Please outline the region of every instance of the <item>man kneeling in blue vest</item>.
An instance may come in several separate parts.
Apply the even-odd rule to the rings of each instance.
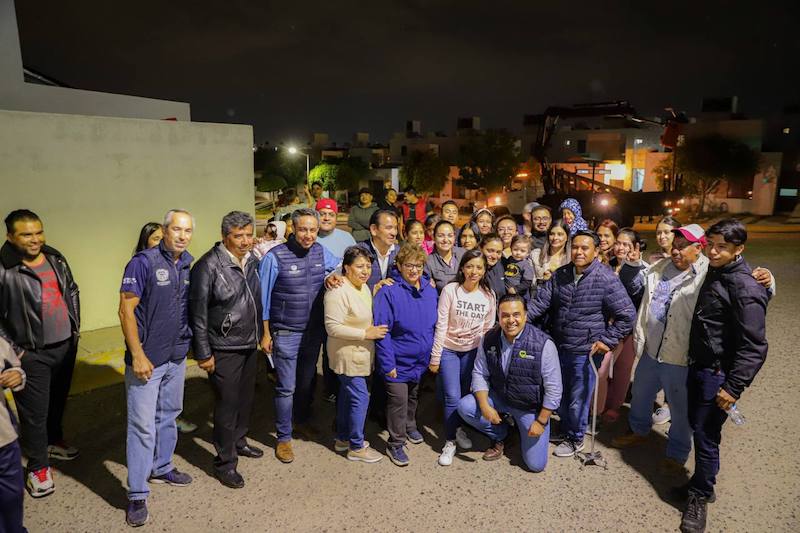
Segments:
[[[499,302],[499,325],[487,333],[479,346],[472,375],[472,395],[465,396],[459,401],[458,412],[467,423],[488,436],[493,441],[482,457],[488,461],[500,459],[504,451],[504,441],[511,425],[516,425],[520,432],[522,455],[526,465],[534,472],[541,472],[547,464],[551,413],[558,408],[562,393],[561,373],[558,354],[554,343],[548,336],[531,324],[526,324],[526,305],[521,295],[507,294]]]

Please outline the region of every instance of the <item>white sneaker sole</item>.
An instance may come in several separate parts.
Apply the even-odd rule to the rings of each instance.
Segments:
[[[382,458],[382,456],[378,456],[378,457],[370,459],[358,456],[355,456],[348,454],[347,457],[348,460],[356,462],[362,462],[370,464],[379,462]]]
[[[35,492],[26,487],[26,489],[31,497],[34,498],[41,498],[49,495],[55,492],[55,488],[53,486],[49,489],[39,491],[35,491]]]
[[[555,451],[553,453],[554,456],[564,458],[573,456],[584,449],[585,446],[582,442],[582,444],[568,453],[561,452]]]
[[[447,466],[451,466],[453,461],[453,457],[451,456],[443,457],[445,456],[440,456],[438,460],[438,464],[445,467]]]

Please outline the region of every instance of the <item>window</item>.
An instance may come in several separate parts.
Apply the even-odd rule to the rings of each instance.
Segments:
[[[787,135],[791,133],[791,128],[787,127],[786,127],[782,129],[783,134],[787,134]]]
[[[577,140],[577,142],[576,149],[578,153],[586,153],[586,140]]]
[[[642,145],[643,143],[643,139],[638,138],[634,140],[634,145]]]
[[[634,192],[638,192],[642,191],[644,182],[645,174],[645,169],[637,168],[633,169],[632,180],[632,185],[631,190]]]
[[[570,141],[569,139],[565,141],[565,146],[570,146],[571,144],[571,139]]]

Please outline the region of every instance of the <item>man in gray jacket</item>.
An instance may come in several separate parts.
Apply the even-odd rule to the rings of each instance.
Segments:
[[[377,211],[378,207],[373,201],[373,197],[370,191],[367,187],[362,187],[359,192],[359,204],[352,207],[348,219],[348,225],[352,230],[352,235],[356,242],[366,241],[370,239],[370,219],[373,213]]]

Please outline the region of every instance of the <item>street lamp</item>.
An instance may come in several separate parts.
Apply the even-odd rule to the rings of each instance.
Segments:
[[[308,154],[300,151],[294,146],[289,146],[288,151],[291,155],[300,154],[304,155],[306,159],[306,183],[308,184],[310,173],[310,159]]]

